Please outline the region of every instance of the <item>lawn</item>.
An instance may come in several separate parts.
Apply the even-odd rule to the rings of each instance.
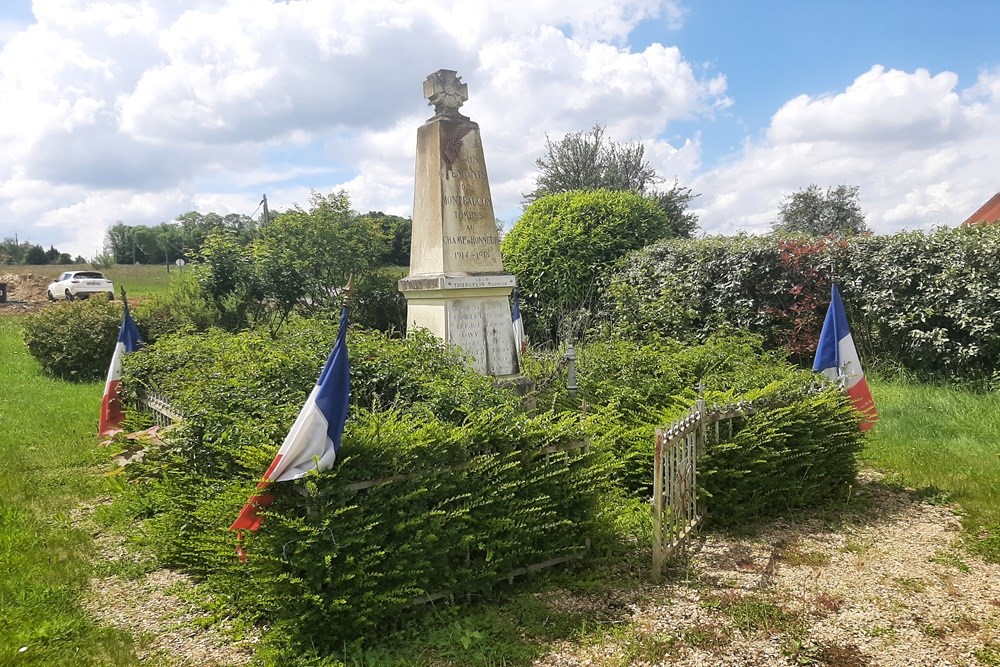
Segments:
[[[93,543],[88,533],[73,526],[71,511],[93,499],[102,489],[102,479],[95,467],[107,460],[95,447],[97,418],[102,388],[99,384],[75,384],[43,378],[22,342],[19,318],[0,316],[0,478],[0,664],[37,665],[136,665],[131,639],[121,631],[98,627],[79,606],[78,597],[87,586],[92,572]]]
[[[898,482],[921,489],[931,496],[946,497],[959,503],[965,512],[965,523],[970,532],[978,532],[990,526],[996,535],[1000,525],[1000,394],[971,392],[954,387],[916,383],[903,380],[874,380],[871,388],[880,414],[880,421],[870,434],[862,457],[870,466],[890,472]],[[1000,558],[1000,544],[996,544],[994,558]]]

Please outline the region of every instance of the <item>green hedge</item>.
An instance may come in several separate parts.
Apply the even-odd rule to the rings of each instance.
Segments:
[[[629,191],[574,191],[545,196],[533,202],[502,240],[501,248],[505,268],[517,276],[528,338],[540,346],[576,334],[589,319],[588,315],[599,296],[597,279],[600,273],[629,252],[641,248],[650,242],[670,236],[673,232],[670,220],[656,202]]]
[[[668,425],[693,405],[700,387],[709,406],[745,401],[774,405],[735,423],[734,436],[709,447],[699,467],[701,489],[708,497],[708,507],[716,522],[730,524],[781,514],[793,508],[812,506],[846,494],[857,473],[856,455],[863,443],[857,415],[839,389],[810,393],[816,375],[797,369],[774,353],[764,352],[760,338],[744,334],[712,335],[704,344],[683,346],[675,341],[636,342],[622,341],[587,343],[578,350],[578,394],[571,403],[564,397],[564,377],[558,377],[544,398],[569,411],[584,401],[587,413],[585,428],[595,450],[609,455],[615,464],[613,476],[620,488],[639,498],[651,496],[654,428]],[[545,374],[536,362],[525,365],[539,376]]]
[[[128,470],[129,487],[121,502],[142,525],[143,540],[163,561],[200,577],[227,609],[270,628],[266,642],[329,651],[427,609],[410,605],[414,598],[439,591],[459,594],[481,590],[515,568],[574,552],[589,538],[600,543],[607,538],[601,515],[609,468],[604,456],[595,451],[539,456],[537,449],[550,445],[566,446],[584,438],[578,418],[551,413],[523,415],[515,396],[472,371],[428,334],[401,340],[354,328],[348,333],[352,383],[351,408],[337,465],[294,483],[274,485],[276,498],[260,531],[247,539],[248,563],[237,562],[234,535],[227,530],[273,457],[316,378],[336,335],[334,322],[294,322],[275,340],[262,333],[227,334],[216,330],[200,336],[166,336],[145,351],[127,358],[123,385],[130,394],[146,384],[166,394],[185,420],[169,433],[167,446],[153,449]],[[345,487],[352,482],[402,475],[417,475],[352,493]]]
[[[831,280],[834,276],[843,296],[855,339],[866,364],[886,362],[924,374],[972,380],[996,380],[1000,358],[1000,225],[941,229],[933,232],[905,232],[889,236],[863,235],[844,240],[744,236],[668,241],[655,244],[633,255],[608,276],[603,309],[608,328],[620,336],[647,339],[665,335],[689,341],[701,340],[721,327],[745,328],[764,337],[766,347],[787,349],[803,364],[811,362],[829,298]]]
[[[120,301],[110,301],[103,299],[88,299],[54,304],[24,318],[24,338],[29,352],[40,364],[44,373],[58,378],[83,382],[100,380],[106,377],[123,317],[123,307]]]

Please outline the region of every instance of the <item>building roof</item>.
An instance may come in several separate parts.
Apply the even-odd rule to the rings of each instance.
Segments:
[[[963,224],[967,225],[986,224],[1000,222],[1000,191],[985,204],[968,218]]]

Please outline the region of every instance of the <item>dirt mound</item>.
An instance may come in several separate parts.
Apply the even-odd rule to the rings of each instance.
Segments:
[[[23,274],[7,273],[0,275],[0,283],[7,283],[7,301],[12,302],[23,302],[31,306],[37,306],[47,302],[47,286],[51,283],[51,278],[28,272]]]

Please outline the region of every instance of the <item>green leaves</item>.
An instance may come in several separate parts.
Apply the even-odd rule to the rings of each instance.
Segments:
[[[24,318],[24,336],[29,352],[41,365],[44,372],[54,377],[83,382],[103,379],[107,373],[123,317],[123,308],[120,302],[97,297],[81,301],[59,303]]]
[[[142,462],[129,467],[129,490],[122,499],[143,522],[144,538],[162,561],[197,575],[232,612],[260,622],[292,645],[336,651],[350,641],[426,611],[412,600],[430,594],[458,595],[483,589],[517,568],[574,552],[591,536],[596,541],[609,468],[605,455],[581,450],[539,456],[536,450],[551,445],[567,447],[583,438],[578,419],[551,413],[530,416],[519,411],[517,397],[466,367],[462,359],[425,332],[401,340],[354,328],[348,335],[352,386],[351,407],[338,462],[333,468],[272,489],[276,498],[259,533],[246,536],[249,561],[241,565],[234,555],[235,538],[227,529],[274,455],[317,376],[336,335],[335,323],[295,319],[273,340],[265,332],[228,333],[216,330],[197,336],[166,336],[126,364],[124,383],[128,392],[146,384],[167,395],[186,420],[170,433],[168,447],[148,451]],[[376,482],[354,491],[349,485],[372,480]]]
[[[588,323],[572,322],[582,315],[584,319],[598,298],[597,280],[600,273],[629,252],[671,235],[667,216],[654,202],[632,192],[624,191],[596,190],[571,192],[546,196],[534,202],[504,238],[501,245],[505,268],[517,276],[523,301],[521,307],[529,337],[539,343],[549,342],[566,335],[579,334]]]
[[[763,337],[766,349],[786,349],[798,363],[810,364],[828,303],[830,282],[835,281],[841,289],[855,341],[865,364],[897,364],[925,375],[987,381],[1000,367],[1000,226],[988,225],[923,232],[904,232],[890,236],[860,235],[842,241],[801,237],[741,237],[662,241],[633,254],[612,271],[602,307],[608,333],[647,340],[665,336],[697,342],[722,327],[746,328]]]
[[[651,493],[654,431],[687,411],[697,398],[696,385],[703,385],[708,406],[750,400],[774,405],[751,416],[709,428],[710,443],[698,469],[702,491],[708,498],[710,512],[720,523],[737,523],[766,515],[779,515],[791,508],[814,505],[838,496],[855,477],[857,466],[855,456],[862,446],[857,416],[840,390],[811,394],[805,392],[815,377],[762,350],[760,339],[746,334],[712,336],[703,344],[684,347],[674,341],[653,341],[645,344],[629,341],[591,342],[578,349],[579,399],[588,405],[584,428],[595,451],[606,454],[614,466],[613,478],[622,491],[644,499]],[[569,410],[577,407],[555,401]],[[796,400],[786,406],[788,396]]]

